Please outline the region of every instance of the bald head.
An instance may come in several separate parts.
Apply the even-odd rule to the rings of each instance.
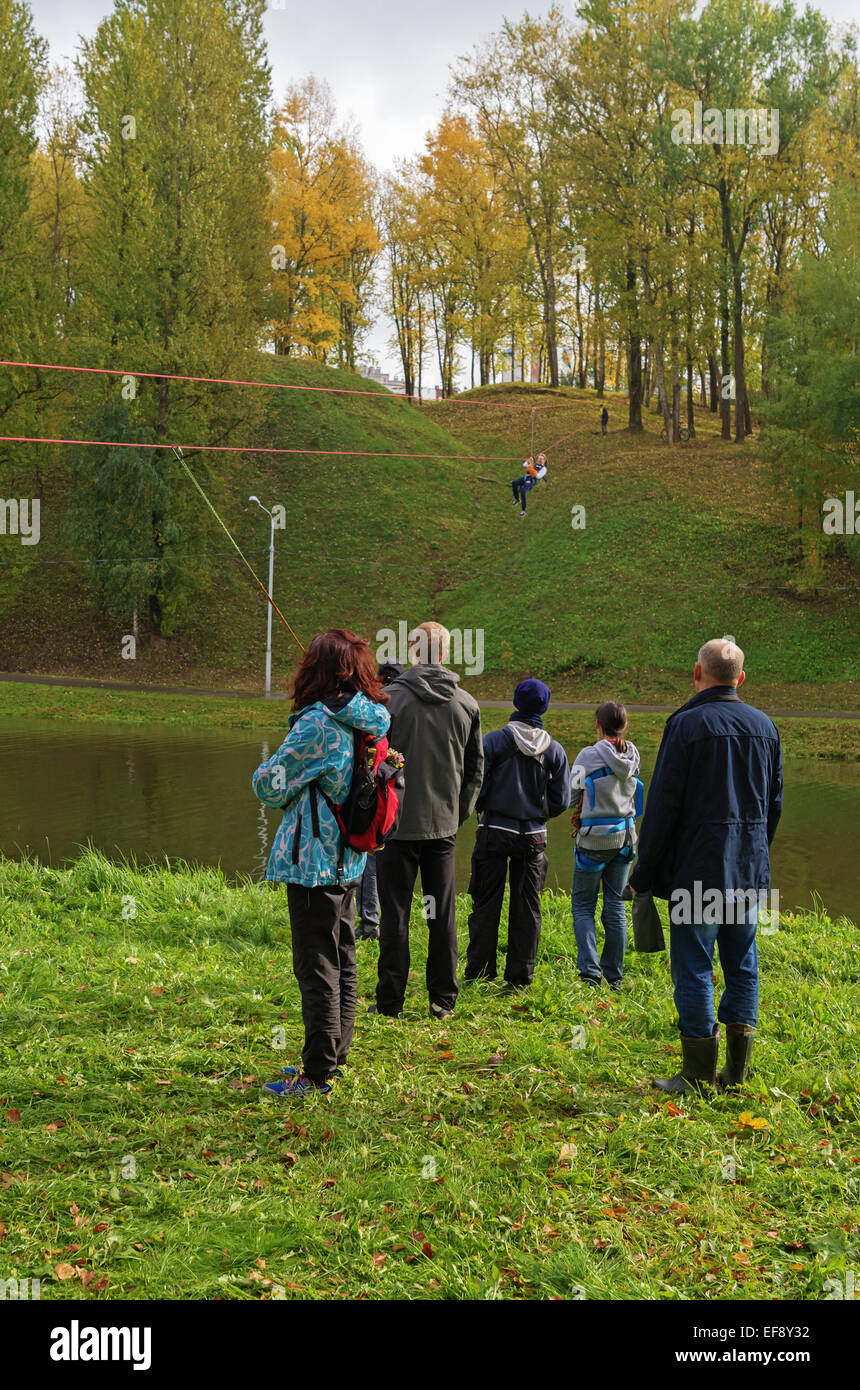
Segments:
[[[730,636],[726,636],[722,638],[709,640],[701,647],[694,670],[694,682],[698,691],[715,686],[740,686],[745,679],[744,664],[744,653]]]

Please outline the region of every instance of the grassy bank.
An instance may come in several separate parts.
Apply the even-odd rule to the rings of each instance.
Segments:
[[[821,1299],[827,1278],[842,1278],[859,1260],[858,928],[811,914],[785,918],[777,935],[762,938],[763,1008],[753,1076],[741,1094],[668,1104],[649,1088],[650,1077],[675,1067],[677,1049],[666,957],[630,955],[624,992],[585,994],[576,982],[567,901],[547,897],[541,957],[533,990],[511,1001],[490,984],[463,990],[453,1021],[431,1024],[423,991],[424,931],[415,905],[413,978],[402,1023],[359,1015],[350,1070],[331,1098],[291,1107],[260,1095],[259,1082],[298,1057],[301,1035],[298,992],[290,970],[284,894],[259,886],[230,887],[215,871],[134,871],[89,854],[63,873],[0,860],[2,1276],[42,1279],[42,1298],[371,1298]],[[372,998],[377,947],[359,946],[360,996]],[[463,951],[467,903],[457,912]]]
[[[72,720],[94,725],[109,723],[142,726],[153,724],[214,729],[249,728],[285,730],[289,706],[284,700],[244,699],[117,691],[0,682],[0,719],[41,720]],[[860,760],[860,721],[786,718],[779,721],[784,750],[787,757],[855,762]],[[593,720],[588,712],[554,711],[546,723],[552,734],[569,747],[593,740]],[[645,755],[658,748],[666,716],[661,714],[636,713],[631,716],[631,735]],[[508,712],[489,707],[481,713],[484,728],[497,728],[508,718]]]
[[[688,685],[690,664],[702,639],[730,631],[742,643],[759,698],[782,708],[860,709],[860,616],[857,573],[835,543],[828,546],[824,585],[815,595],[796,592],[798,544],[793,507],[750,441],[740,447],[720,440],[715,416],[697,410],[697,439],[671,450],[660,442],[661,420],[648,412],[643,434],[628,434],[624,400],[609,396],[610,428],[606,439],[599,432],[600,403],[592,393],[490,387],[469,395],[501,407],[489,411],[461,399],[413,407],[353,375],[305,362],[283,362],[261,355],[260,372],[282,385],[339,386],[371,392],[367,397],[273,391],[255,442],[266,447],[349,451],[351,456],[198,455],[196,470],[260,574],[265,573],[267,520],[246,501],[250,492],[286,508],[287,528],[276,536],[275,597],[303,640],[329,626],[349,625],[369,636],[434,616],[453,628],[481,630],[484,668],[474,687],[485,696],[505,693],[523,675],[539,672],[561,699],[620,697],[660,704]],[[39,546],[6,545],[0,568],[0,669],[61,675],[94,675],[144,684],[244,688],[260,677],[265,603],[183,474],[168,473],[183,529],[171,552],[188,577],[181,626],[156,645],[143,617],[136,662],[121,659],[128,621],[100,616],[79,556],[62,539],[69,475],[61,448],[32,455],[44,478]],[[525,521],[519,519],[506,486],[530,448],[531,400],[543,407],[536,417],[535,446],[549,450],[550,481],[532,493]],[[284,685],[297,651],[279,622],[274,623],[274,680]],[[33,474],[0,469],[0,496],[30,495]],[[573,529],[574,508],[585,508],[585,529]],[[365,457],[367,453],[450,457]]]

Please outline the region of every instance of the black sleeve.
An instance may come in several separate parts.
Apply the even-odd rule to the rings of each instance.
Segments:
[[[461,784],[459,808],[459,820],[460,826],[468,819],[474,809],[482,786],[484,763],[484,755],[482,741],[480,710],[476,708],[464,753],[463,776]]]
[[[783,775],[781,741],[777,730],[777,740],[774,748],[770,782],[770,795],[768,811],[768,844],[772,844],[781,815],[783,796]]]
[[[560,745],[555,745],[552,750],[555,756],[550,769],[547,787],[547,800],[550,818],[558,816],[569,808],[571,801],[571,779],[570,770],[566,754]]]
[[[672,857],[686,785],[688,769],[687,753],[678,732],[668,723],[664,733],[647,796],[645,811],[641,826],[638,849],[639,855],[631,876],[631,885],[639,892],[651,892],[653,884],[664,875],[660,872]]]

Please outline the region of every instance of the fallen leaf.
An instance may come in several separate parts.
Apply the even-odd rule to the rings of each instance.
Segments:
[[[578,1146],[574,1143],[565,1143],[560,1150],[558,1161],[559,1166],[563,1168],[569,1168],[573,1160],[577,1158],[578,1154]]]
[[[94,1232],[99,1233],[110,1229],[109,1223],[105,1222],[99,1222],[94,1227]]]
[[[453,1051],[444,1051],[439,1054],[441,1060],[455,1060],[455,1055]]]
[[[434,1258],[434,1253],[430,1244],[428,1241],[424,1241],[422,1245],[422,1252],[426,1257],[431,1259]]]
[[[49,1132],[57,1132],[60,1128],[65,1127],[65,1122],[60,1121],[47,1124],[46,1129]]]
[[[60,1281],[66,1281],[75,1277],[75,1271],[74,1267],[66,1263],[62,1263],[55,1266],[54,1271]]]
[[[16,1109],[11,1109],[6,1112],[5,1116],[6,1122],[13,1123],[19,1122],[21,1118],[20,1111]]]
[[[742,1112],[738,1118],[738,1123],[742,1126],[757,1131],[765,1130],[769,1128],[768,1122],[765,1118],[753,1116],[751,1112]]]
[[[373,1255],[373,1263],[378,1268],[383,1268],[388,1258],[387,1254],[383,1253],[377,1253]]]

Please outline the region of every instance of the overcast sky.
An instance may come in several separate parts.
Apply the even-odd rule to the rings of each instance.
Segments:
[[[378,169],[389,169],[396,158],[412,156],[422,148],[426,132],[434,126],[444,106],[451,63],[497,29],[504,16],[518,17],[527,9],[537,16],[550,10],[552,0],[434,0],[431,6],[424,0],[310,0],[277,0],[269,5],[265,26],[276,101],[282,97],[289,83],[312,72],[330,83],[340,113],[353,116],[359,126],[366,152]],[[70,61],[76,54],[79,34],[90,36],[112,7],[110,0],[30,0],[38,31],[49,40],[52,62]],[[857,0],[820,0],[817,6],[831,20],[848,22],[856,16]],[[384,332],[374,333],[372,347],[388,371],[396,370],[396,359],[386,349]]]

